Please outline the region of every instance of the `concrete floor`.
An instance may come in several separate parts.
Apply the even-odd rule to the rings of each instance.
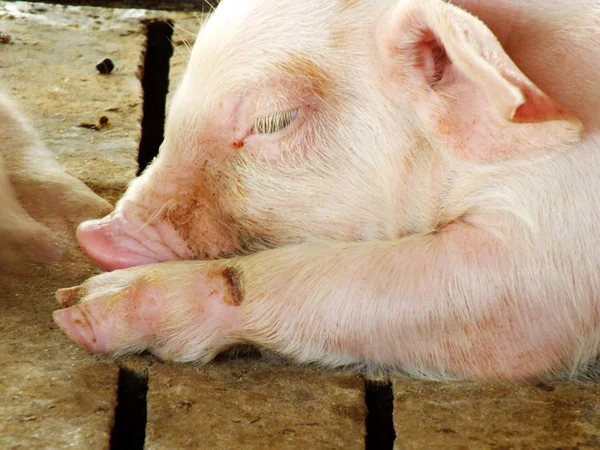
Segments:
[[[145,447],[149,449],[288,449],[365,448],[367,407],[364,380],[355,374],[321,373],[310,368],[296,368],[250,356],[236,360],[224,359],[206,367],[166,365],[149,356],[115,361],[89,355],[71,343],[52,322],[51,313],[55,308],[54,290],[79,283],[97,271],[73,242],[66,259],[55,265],[24,264],[0,268],[0,448],[142,448],[139,442],[127,446],[127,416],[136,413],[123,408],[115,423],[120,369],[147,383],[147,397],[141,399],[141,408],[146,407]],[[173,19],[178,29],[173,39],[176,52],[171,61],[171,85],[175,86],[185,65],[187,50],[181,38],[192,41],[199,19],[191,14],[68,7],[0,1],[0,30],[12,36],[9,44],[0,44],[0,83],[16,97],[58,160],[86,184],[113,203],[136,173],[136,150],[141,134],[142,91],[137,75],[145,44],[143,20],[151,18]],[[393,379],[395,449],[545,448],[562,449],[600,448],[600,393],[596,384],[568,383],[515,387],[452,383],[444,384]],[[94,63],[106,55],[115,61],[116,71],[107,77],[97,74]],[[369,448],[383,448],[374,437],[384,428],[376,414],[369,421]],[[103,114],[110,118],[110,125],[97,131],[79,126],[83,123],[96,123]],[[125,437],[125,441],[110,440],[114,425]],[[121,395],[127,390],[121,378]],[[123,395],[120,408],[128,407]]]

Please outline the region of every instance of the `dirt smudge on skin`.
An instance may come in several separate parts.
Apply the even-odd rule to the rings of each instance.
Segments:
[[[222,274],[229,288],[229,296],[225,296],[225,302],[230,305],[235,306],[240,306],[244,299],[244,295],[243,288],[241,284],[241,274],[239,270],[234,267],[229,266],[223,270]]]

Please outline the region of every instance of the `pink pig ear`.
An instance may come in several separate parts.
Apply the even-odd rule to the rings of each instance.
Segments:
[[[386,78],[392,82],[394,96],[404,104],[408,100],[414,107],[429,133],[452,151],[467,159],[487,162],[532,157],[542,151],[561,147],[565,144],[578,141],[583,130],[582,123],[558,103],[543,92],[523,74],[506,53],[494,35],[481,21],[462,9],[439,0],[399,0],[392,14],[383,18],[382,26],[378,28],[378,43]]]

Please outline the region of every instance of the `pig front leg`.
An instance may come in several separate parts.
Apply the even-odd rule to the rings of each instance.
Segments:
[[[183,261],[148,265],[102,274],[91,278],[80,286],[58,290],[56,296],[63,309],[54,312],[54,319],[67,335],[88,351],[101,354],[125,354],[148,350],[164,359],[182,361],[209,361],[222,349],[235,343],[234,331],[242,326],[241,316],[227,277],[228,267],[215,263]]]
[[[55,319],[67,334],[90,352],[119,353],[148,349],[163,358],[184,361],[196,360],[207,361],[232,344],[251,343],[303,362],[313,362],[333,366],[361,363],[440,375],[517,380],[537,377],[564,366],[575,352],[581,357],[597,349],[574,350],[584,335],[598,331],[592,302],[569,300],[569,292],[557,292],[557,286],[527,254],[532,253],[513,236],[508,239],[486,231],[476,224],[458,221],[430,235],[415,236],[392,242],[302,244],[218,262],[185,262],[150,265],[104,274],[87,281],[80,287],[58,292],[58,299],[67,308],[55,313]]]

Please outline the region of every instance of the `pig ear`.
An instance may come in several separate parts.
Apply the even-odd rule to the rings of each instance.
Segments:
[[[555,148],[580,139],[583,127],[579,120],[541,90],[523,74],[506,53],[492,32],[478,19],[459,8],[439,0],[399,0],[391,15],[385,16],[377,32],[378,46],[382,58],[386,79],[391,82],[393,95],[403,102],[413,104],[429,133],[451,150],[470,160],[491,161],[530,157],[541,151]]]

